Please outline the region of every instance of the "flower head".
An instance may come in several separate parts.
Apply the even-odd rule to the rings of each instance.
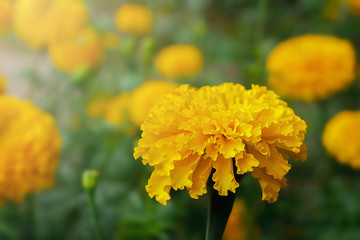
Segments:
[[[58,157],[61,141],[59,133],[53,118],[28,102],[7,96],[3,95],[0,98],[0,164],[0,202],[4,202],[7,199],[16,202],[22,201],[25,195],[37,192],[43,189],[49,188],[53,185],[54,177],[58,162]]]
[[[109,100],[105,106],[104,113],[104,118],[105,118],[107,122],[114,124],[120,124],[125,122],[129,120],[129,106],[131,102],[131,94],[128,92],[123,92],[125,93],[121,93],[114,97]]]
[[[192,45],[180,44],[171,45],[161,50],[156,59],[156,63],[155,64],[158,71],[162,76],[167,77],[176,78],[187,77],[192,76],[198,74],[202,70],[203,64],[203,58],[202,54],[199,49]]]
[[[6,33],[8,31],[12,28],[13,8],[13,5],[14,1],[12,0],[0,0],[0,34]]]
[[[104,59],[105,49],[103,42],[100,36],[94,29],[90,28],[85,28],[73,37],[67,40],[55,43],[49,47],[49,51],[51,59],[56,68],[68,73],[73,73],[77,71],[86,69],[86,70],[97,67]]]
[[[335,157],[340,163],[347,164],[356,169],[360,169],[360,141],[359,137],[360,133],[360,111],[343,111],[334,117],[326,124],[322,139],[324,145],[329,154]]]
[[[103,44],[106,49],[114,49],[119,46],[119,45],[121,42],[121,40],[119,36],[111,32],[106,32],[101,36],[102,38]]]
[[[14,26],[17,34],[31,46],[38,49],[38,48],[45,47],[55,42],[64,40],[73,35],[86,25],[88,16],[86,7],[82,0],[19,0],[15,2],[14,11]]]
[[[130,112],[130,118],[136,125],[140,126],[144,121],[149,113],[151,108],[154,104],[156,100],[160,98],[163,95],[173,92],[175,88],[179,85],[174,83],[158,80],[154,80],[152,81],[148,81],[136,89],[132,92]]]
[[[87,104],[86,109],[87,114],[92,118],[96,118],[103,117],[105,113],[107,104],[108,104],[109,100],[107,97],[103,97],[99,98],[96,98],[92,100]]]
[[[1,74],[0,72],[0,95],[4,93],[6,89],[6,82],[2,75]]]
[[[141,5],[137,4],[123,4],[117,11],[115,18],[115,22],[118,29],[123,32],[132,34],[136,36],[141,36],[145,35],[151,31],[153,23],[153,19],[151,11],[145,7]]]
[[[279,189],[287,185],[285,176],[291,167],[287,160],[289,155],[295,159],[306,160],[306,149],[303,141],[306,133],[306,125],[274,92],[262,87],[253,85],[251,90],[247,90],[240,84],[225,83],[219,86],[206,86],[199,89],[193,89],[187,85],[183,85],[176,89],[174,94],[167,94],[156,102],[149,115],[141,127],[143,132],[134,153],[135,158],[142,157],[143,164],[154,165],[154,169],[146,187],[147,192],[158,201],[164,205],[170,198],[170,189],[182,189],[187,188],[191,197],[195,198],[207,192],[206,184],[213,167],[215,171],[212,176],[214,187],[220,195],[224,196],[228,195],[228,191],[234,192],[239,185],[235,178],[234,172],[240,175],[251,171],[253,176],[258,179],[263,192],[263,199],[272,202],[277,200]]]
[[[323,35],[305,35],[292,38],[281,43],[272,51],[268,57],[266,67],[269,74],[269,85],[279,94],[288,98],[312,101],[326,98],[338,91],[342,90],[349,86],[355,79],[355,66],[356,62],[354,50],[350,42],[335,37]]]

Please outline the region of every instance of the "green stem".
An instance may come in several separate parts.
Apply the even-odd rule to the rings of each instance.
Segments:
[[[235,194],[231,192],[226,196],[220,196],[217,191],[212,188],[211,190],[210,203],[209,211],[208,216],[206,234],[206,240],[221,240],[229,217],[232,210],[233,205],[235,198]]]
[[[90,211],[91,211],[91,214],[93,221],[95,232],[97,239],[98,240],[102,240],[102,236],[100,227],[96,211],[94,200],[94,191],[92,190],[88,190],[86,191],[87,193],[88,199]]]

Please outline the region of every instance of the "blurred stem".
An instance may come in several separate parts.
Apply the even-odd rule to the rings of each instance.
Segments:
[[[92,190],[86,190],[88,198],[89,206],[90,209],[93,222],[96,235],[97,239],[98,240],[102,240],[102,236],[100,227],[96,211],[94,200],[94,191]]]

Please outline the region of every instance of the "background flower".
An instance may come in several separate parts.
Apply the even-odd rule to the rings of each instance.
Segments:
[[[65,72],[70,73],[74,73],[81,70],[88,70],[92,69],[96,67],[104,60],[105,54],[105,47],[102,40],[100,36],[94,29],[90,28],[85,28],[78,32],[79,33],[67,40],[63,41],[50,45],[49,49],[50,57],[55,67]]]
[[[129,106],[131,102],[131,97],[130,93],[126,92],[122,93],[121,93],[114,97],[109,100],[105,107],[104,116],[104,117],[109,123],[118,124],[123,123],[129,120]]]
[[[121,6],[117,11],[115,18],[115,22],[118,29],[123,32],[132,34],[136,36],[142,36],[147,34],[151,31],[153,23],[153,17],[151,11],[147,8],[141,5],[137,4],[132,4],[128,3]]]
[[[202,70],[203,64],[203,58],[202,54],[199,49],[192,45],[180,44],[174,44],[166,47],[160,51],[156,58],[156,62],[155,63],[157,71],[164,77],[179,78],[192,76],[198,74]]]
[[[180,86],[174,94],[166,95],[156,103],[141,128],[143,132],[134,154],[135,158],[142,157],[143,163],[155,167],[146,187],[148,194],[164,205],[170,198],[170,189],[180,189],[187,188],[191,197],[195,198],[207,192],[206,185],[208,179],[213,168],[217,171],[211,176],[215,183],[214,187],[220,195],[224,196],[228,195],[228,191],[234,192],[239,185],[233,173],[240,174],[253,171],[252,176],[258,179],[263,192],[263,199],[272,202],[277,200],[279,189],[286,186],[286,180],[285,176],[291,167],[287,160],[289,155],[296,159],[306,160],[306,149],[303,143],[306,131],[306,123],[295,115],[292,109],[288,108],[285,102],[281,101],[275,93],[265,88],[253,85],[251,90],[247,90],[240,84],[225,83],[219,86],[210,87],[206,86],[199,89],[192,89],[187,85]],[[237,169],[232,169],[234,163]]]
[[[245,202],[240,199],[235,199],[232,211],[227,223],[225,231],[223,237],[224,240],[241,240],[246,239],[246,229],[244,219],[245,214],[246,210],[245,206]]]
[[[320,35],[304,35],[295,37],[282,42],[272,50],[267,59],[266,68],[269,74],[268,81],[270,86],[280,95],[288,98],[309,101],[313,101],[326,98],[335,93],[348,87],[355,80],[355,71],[356,59],[354,50],[352,44],[346,40],[340,39],[332,36]]]
[[[329,154],[335,157],[340,163],[347,164],[356,169],[360,169],[360,111],[342,111],[334,117],[326,124],[322,138],[323,143],[327,150]]]
[[[13,9],[13,5],[14,1],[12,0],[0,0],[0,34],[2,34],[8,32],[12,27]]]
[[[89,116],[93,118],[96,118],[103,117],[105,113],[107,104],[108,104],[109,100],[109,98],[107,97],[104,97],[100,98],[96,98],[92,100],[88,103],[86,107],[86,111]]]
[[[14,26],[18,36],[28,43],[32,48],[39,48],[47,46],[52,43],[66,39],[77,33],[80,29],[84,27],[87,22],[88,15],[86,7],[82,0],[19,0],[15,2],[14,11]]]
[[[36,108],[31,103],[7,96],[3,95],[0,98],[0,129],[1,133],[0,138],[0,202],[7,200],[18,202],[22,201],[26,195],[37,192],[44,189],[52,187],[58,163],[58,158],[61,142],[60,136],[54,120],[51,116]]]
[[[145,120],[149,113],[151,108],[158,99],[162,96],[166,94],[174,92],[174,89],[178,86],[177,84],[160,80],[151,80],[147,81],[139,87],[132,91],[131,101],[129,110],[129,114],[131,119],[136,125],[140,126]]]
[[[4,78],[1,74],[0,72],[0,94],[4,93],[6,89],[6,82]]]

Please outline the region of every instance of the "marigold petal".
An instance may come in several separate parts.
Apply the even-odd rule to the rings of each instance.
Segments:
[[[278,197],[280,189],[287,186],[287,180],[284,176],[282,180],[275,179],[271,176],[267,174],[265,169],[263,168],[254,168],[252,174],[253,177],[257,178],[261,187],[263,196],[262,195],[262,200],[265,200],[271,203],[276,201]]]
[[[174,164],[174,170],[171,171],[171,179],[172,185],[175,190],[180,189],[182,190],[185,187],[190,187],[193,183],[191,178],[198,163],[200,159],[200,155],[196,154],[192,154],[183,160],[177,161]]]
[[[234,174],[233,163],[233,159],[231,158],[225,158],[221,155],[220,154],[217,160],[213,162],[213,166],[216,170],[214,173],[212,178],[215,183],[214,185],[214,189],[218,190],[219,194],[219,195],[226,196],[228,195],[228,191],[235,193],[235,190],[239,185],[236,180]]]
[[[206,185],[210,174],[212,169],[211,159],[209,158],[201,158],[192,176],[192,181],[193,183],[191,187],[188,187],[188,191],[191,197],[198,200],[198,196],[201,195],[205,194],[207,192]]]
[[[224,138],[226,137],[221,137],[218,142],[219,148],[219,153],[221,153],[224,157],[225,158],[233,158],[237,154],[245,149],[245,145],[242,140],[241,138],[234,139]]]
[[[258,159],[260,164],[259,165],[260,168],[265,168],[267,173],[275,178],[281,180],[287,173],[290,170],[291,166],[277,150],[274,146],[270,146],[270,152],[271,152],[269,156],[263,156],[257,152],[249,148],[249,152],[254,155],[256,159]]]
[[[259,161],[251,154],[249,154],[245,152],[242,152],[238,154],[237,155],[235,158],[235,164],[237,168],[237,174],[244,174],[244,173],[252,171],[255,166],[256,168],[259,164]]]
[[[151,198],[155,197],[157,201],[164,205],[166,205],[168,200],[170,199],[171,179],[171,176],[165,176],[159,175],[157,171],[156,172],[156,168],[151,175],[147,185],[146,190]]]

